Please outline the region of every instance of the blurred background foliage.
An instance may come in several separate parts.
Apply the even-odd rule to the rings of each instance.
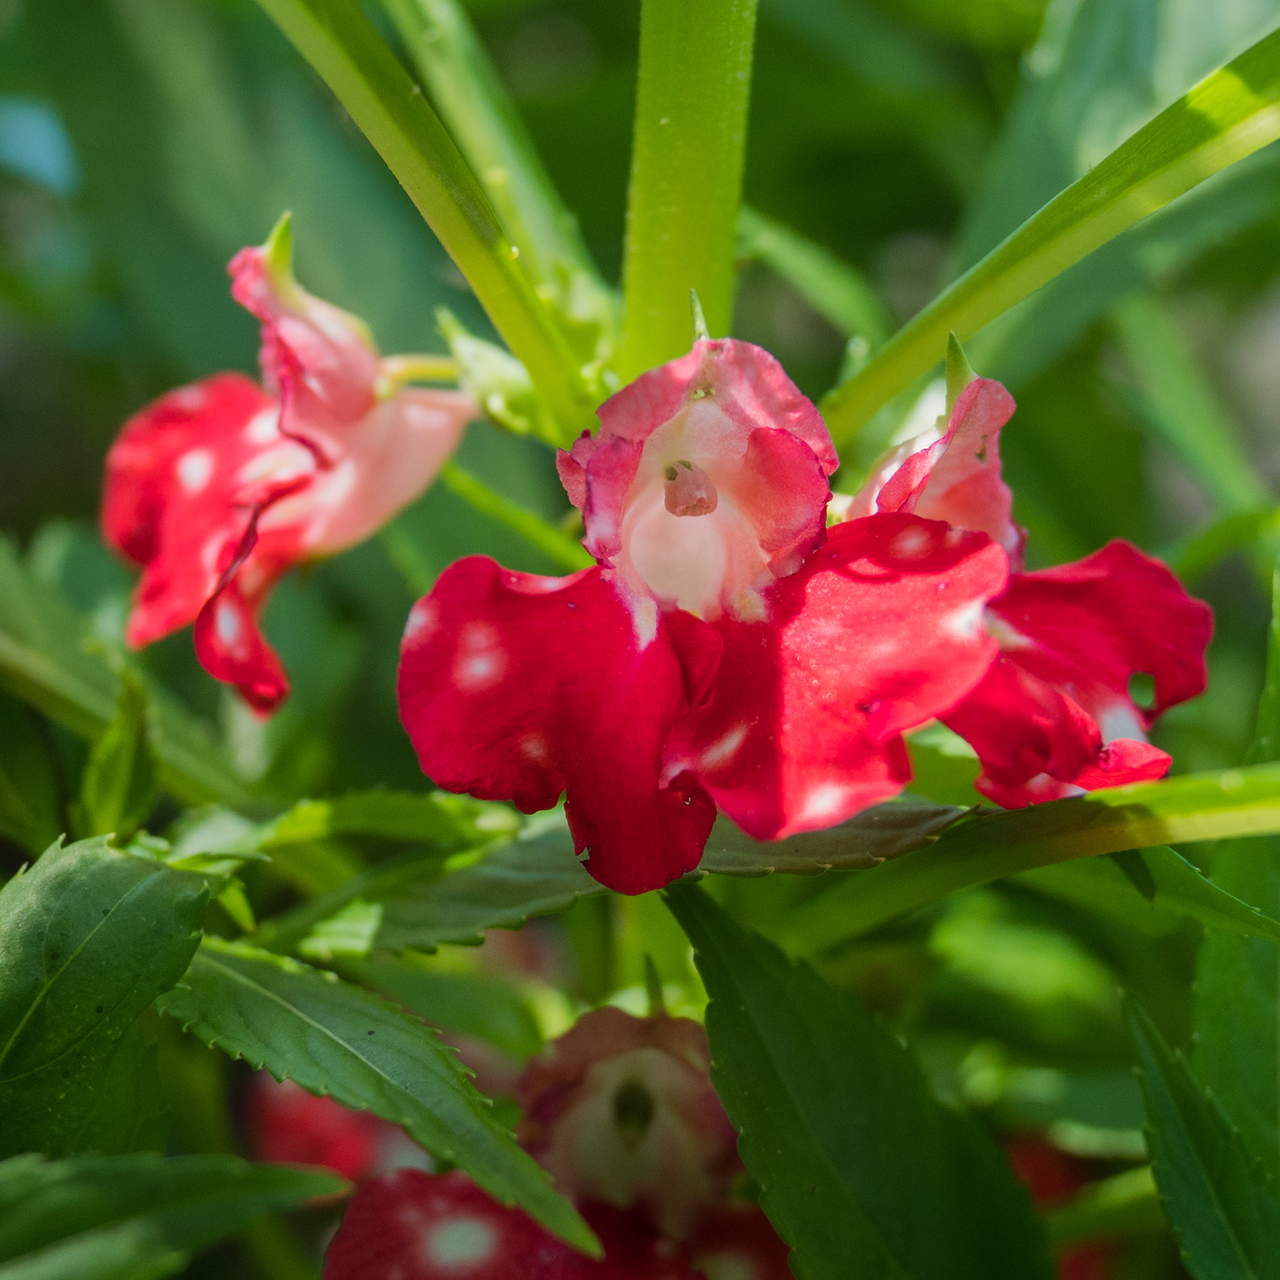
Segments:
[[[94,524],[103,454],[123,420],[166,387],[224,368],[254,369],[257,326],[229,297],[224,264],[241,245],[261,241],[283,208],[294,210],[298,276],[310,290],[368,318],[384,351],[444,350],[432,313],[445,304],[476,332],[492,334],[463,280],[358,131],[252,0],[5,0],[0,6],[0,530],[16,538],[33,577],[59,591],[107,645],[119,642],[131,577],[98,543]],[[831,251],[867,280],[893,326],[910,317],[944,284],[1199,78],[1280,21],[1278,0],[921,0],[761,0],[745,179],[747,204]],[[1020,407],[1001,444],[1033,566],[1079,557],[1120,535],[1179,564],[1188,539],[1224,518],[1269,511],[1280,467],[1280,153],[1274,145],[1192,192],[1081,263],[978,337],[968,351],[977,372],[1006,380]],[[942,903],[849,948],[815,956],[827,977],[855,988],[916,1041],[942,1093],[986,1110],[1000,1129],[1039,1128],[1103,1173],[1142,1157],[1141,1110],[1117,993],[1134,990],[1174,1044],[1188,1043],[1197,929],[1178,916],[1137,918],[1071,879],[1036,873]],[[439,485],[367,545],[287,580],[273,596],[265,625],[294,681],[292,700],[264,726],[199,671],[184,633],[141,655],[144,666],[217,728],[243,777],[275,802],[373,785],[420,789],[421,775],[396,718],[393,682],[398,637],[411,602],[455,556],[480,550],[517,569],[556,571],[538,551]],[[472,0],[471,15],[605,277],[619,276],[638,37],[638,5],[620,0]],[[1167,715],[1156,736],[1182,772],[1238,764],[1249,742],[1261,679],[1271,543],[1191,558],[1188,583],[1217,613],[1210,694]],[[743,253],[734,332],[768,347],[815,399],[837,380],[850,333],[754,252]],[[598,904],[580,903],[559,931],[575,954],[605,956],[582,997],[641,990],[643,949],[671,952],[658,967],[697,1006],[685,941],[654,901],[621,904],[612,937],[602,944]],[[458,460],[495,489],[556,522],[568,512],[549,450],[475,423]],[[823,894],[823,878],[776,877],[713,882],[741,919],[770,932],[792,907]],[[976,763],[942,736],[917,744],[918,790],[937,800],[972,803]],[[66,776],[38,783],[72,795],[85,750],[45,725]],[[1175,1274],[1167,1234],[1154,1233],[1128,1275]],[[839,487],[851,488],[872,444],[847,456]],[[0,719],[26,715],[3,698]]]

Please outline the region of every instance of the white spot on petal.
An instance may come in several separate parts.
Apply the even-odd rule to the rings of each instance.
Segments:
[[[829,819],[838,813],[844,805],[848,789],[837,784],[824,784],[815,787],[806,798],[798,820],[803,824]]]
[[[419,637],[424,640],[429,639],[439,627],[439,611],[434,602],[424,599],[415,604],[408,615],[404,631],[404,640]]]
[[[244,430],[246,440],[253,444],[260,445],[270,444],[279,438],[278,425],[279,411],[273,407],[261,411],[250,420]]]
[[[207,397],[203,387],[192,385],[178,389],[171,394],[171,399],[180,408],[189,413],[195,413],[204,407]]]
[[[746,736],[748,728],[747,724],[740,724],[731,729],[701,754],[700,765],[705,768],[714,768],[728,761],[739,749]]]
[[[242,622],[238,609],[226,599],[219,601],[216,611],[216,628],[218,637],[222,644],[232,650],[241,638],[242,630]]]
[[[520,748],[523,755],[538,763],[544,763],[550,760],[550,753],[548,745],[543,737],[537,734],[532,734],[527,736],[521,741]]]
[[[456,687],[463,693],[477,693],[491,688],[501,681],[507,666],[507,656],[501,645],[498,634],[490,624],[476,621],[468,624],[462,632],[453,669],[453,676]]]
[[[429,1231],[425,1243],[428,1262],[441,1267],[472,1266],[486,1261],[493,1253],[498,1243],[498,1237],[492,1226],[480,1218],[462,1217],[440,1224]]]
[[[917,527],[911,527],[904,530],[894,538],[891,547],[893,554],[904,559],[915,559],[931,551],[933,540],[928,532]]]
[[[658,612],[656,602],[649,596],[635,595],[631,604],[631,610],[637,647],[643,651],[656,637],[658,624]]]
[[[1094,708],[1094,715],[1100,731],[1104,745],[1118,739],[1127,739],[1143,742],[1148,740],[1142,720],[1127,701],[1118,700],[1102,708]]]
[[[176,465],[176,473],[182,487],[190,493],[197,493],[206,486],[214,471],[214,457],[209,449],[193,449],[182,455]]]
[[[984,612],[984,601],[978,598],[944,617],[940,625],[943,632],[961,641],[971,641],[981,634]]]

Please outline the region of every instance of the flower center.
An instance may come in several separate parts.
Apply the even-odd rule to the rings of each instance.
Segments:
[[[706,471],[686,460],[681,459],[664,467],[664,504],[667,511],[675,516],[702,516],[714,512],[718,504],[718,492]]]

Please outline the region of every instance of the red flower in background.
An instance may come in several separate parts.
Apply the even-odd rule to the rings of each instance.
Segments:
[[[236,686],[249,705],[266,714],[288,694],[288,681],[279,660],[259,631],[257,618],[274,583],[294,564],[349,548],[367,537],[422,492],[455,447],[476,407],[459,392],[407,388],[401,384],[424,369],[421,357],[380,358],[363,322],[301,290],[291,275],[289,225],[286,217],[263,247],[245,249],[230,263],[233,296],[262,322],[262,387],[238,373],[221,373],[166,394],[129,420],[108,454],[101,522],[104,540],[143,569],[125,635],[138,648],[193,622],[197,655],[209,674]]]
[[[829,826],[900,790],[911,776],[901,733],[948,710],[980,681],[998,650],[979,624],[984,604],[1006,586],[1007,556],[986,536],[906,513],[877,515],[825,531],[825,512],[836,456],[822,419],[769,354],[744,342],[703,340],[688,355],[641,376],[600,408],[601,431],[560,456],[561,478],[584,518],[586,544],[599,565],[560,580],[507,571],[483,556],[453,564],[409,615],[399,677],[400,712],[425,772],[441,787],[513,802],[525,812],[551,807],[563,792],[574,842],[595,879],[629,894],[657,888],[697,865],[718,806],[752,835],[766,839]]]
[[[1007,808],[1165,776],[1171,757],[1146,742],[1146,731],[1161,712],[1202,692],[1207,680],[1204,657],[1214,624],[1209,606],[1189,597],[1169,568],[1119,539],[1080,561],[1036,572],[1022,572],[1023,531],[1011,521],[1012,497],[1001,476],[998,435],[1015,411],[1014,401],[998,382],[974,378],[958,397],[946,427],[908,441],[884,457],[850,507],[850,518],[875,512],[907,511],[986,533],[1008,552],[1012,573],[1005,591],[987,603],[983,623],[1001,651],[979,684],[939,718],[976,749],[983,768],[976,787]],[[1143,672],[1154,678],[1155,698],[1151,707],[1139,707],[1130,696],[1130,679]]]
[[[588,1259],[551,1235],[519,1209],[500,1206],[461,1172],[432,1176],[408,1169],[366,1182],[355,1194],[326,1255],[325,1280],[674,1280],[790,1280],[786,1249],[757,1205],[730,1200],[731,1184],[740,1173],[733,1131],[709,1082],[706,1034],[697,1022],[663,1016],[641,1019],[606,1007],[588,1014],[527,1067],[518,1092],[527,1112],[519,1130],[521,1140],[576,1203],[605,1246],[603,1260]]]

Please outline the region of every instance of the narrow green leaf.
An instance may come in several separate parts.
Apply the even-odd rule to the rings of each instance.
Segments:
[[[1280,137],[1280,32],[1273,32],[1192,89],[1036,213],[905,326],[861,373],[834,391],[823,403],[824,416],[840,446],[881,406],[940,360],[949,330],[963,340],[1110,239],[1216,173]]]
[[[624,327],[619,373],[625,380],[688,351],[691,345],[688,303],[691,288],[699,296],[712,336],[724,336],[730,332],[734,265],[734,235],[740,195],[757,0],[642,0],[639,69],[624,261]]]
[[[1113,858],[1086,858],[1045,867],[1023,874],[1022,882],[1121,919],[1139,931],[1157,934],[1163,931],[1162,921],[1188,917],[1214,930],[1221,930],[1241,938],[1262,938],[1280,944],[1280,920],[1270,917],[1208,879],[1180,855],[1165,846],[1128,851],[1142,865],[1153,889],[1150,896],[1144,895]]]
[[[1150,1166],[1140,1166],[1088,1185],[1072,1200],[1046,1214],[1046,1224],[1052,1244],[1057,1248],[1088,1241],[1148,1233],[1163,1228],[1167,1223]]]
[[[1138,1052],[1139,1073],[1148,1115],[1148,1139],[1157,1186],[1176,1233],[1184,1263],[1198,1280],[1261,1280],[1280,1271],[1280,1204],[1261,1166],[1254,1161],[1214,1098],[1206,1093],[1181,1056],[1171,1053],[1150,1018],[1130,1000],[1124,1012]]]
[[[119,1152],[155,1135],[153,1073],[139,1078],[148,1064],[135,1021],[152,1000],[179,980],[197,946],[199,922],[210,893],[205,878],[112,850],[102,838],[49,849],[34,867],[10,880],[0,892],[0,1115],[0,1156],[28,1150],[58,1156],[85,1149]]]
[[[324,1170],[251,1163],[229,1155],[194,1155],[164,1158],[158,1155],[82,1156],[51,1162],[25,1154],[0,1163],[0,1277],[11,1280],[110,1280],[170,1274],[184,1265],[191,1255],[270,1211],[295,1207],[314,1197],[340,1195],[350,1188],[341,1177]]]
[[[739,209],[736,233],[736,254],[739,260],[763,262],[793,287],[846,338],[858,335],[874,350],[887,339],[893,327],[885,307],[872,286],[859,271],[822,246],[745,205]]]
[[[159,1007],[202,1041],[319,1094],[328,1094],[348,1107],[368,1110],[401,1126],[425,1148],[459,1165],[502,1204],[518,1203],[550,1230],[584,1250],[598,1249],[593,1235],[571,1206],[552,1189],[548,1177],[494,1119],[489,1104],[470,1082],[466,1070],[428,1027],[369,993],[291,959],[242,945],[205,939],[181,985],[160,1000]]]
[[[122,680],[116,716],[93,746],[83,773],[80,804],[86,835],[116,835],[123,842],[144,822],[155,803],[158,783],[157,772],[149,740],[148,708],[146,694],[138,680],[126,673]]]
[[[539,297],[477,180],[446,129],[410,77],[362,13],[356,0],[260,0],[261,4],[329,86],[392,171],[465,276],[514,354],[523,362],[563,432],[565,444],[595,425],[593,396],[547,305]]]
[[[954,825],[929,846],[868,871],[844,877],[819,898],[789,913],[781,940],[798,950],[814,951],[867,931],[953,891],[1058,862],[1129,849],[1280,831],[1280,765],[1259,765],[1241,769],[1182,776],[1162,781],[1098,791],[1079,797],[1001,813],[983,811]]]
[[[1247,547],[1261,539],[1273,540],[1280,536],[1280,509],[1269,507],[1265,509],[1224,516],[1198,533],[1190,536],[1160,553],[1176,574],[1186,582],[1194,582],[1230,552]]]
[[[570,573],[593,566],[595,560],[580,543],[540,517],[499,494],[453,462],[447,462],[440,472],[439,481],[478,511],[508,526],[545,554],[561,568]]]
[[[36,583],[23,568],[12,542],[0,537],[0,685],[85,739],[96,740],[116,717],[122,677],[93,642],[84,623],[62,599]],[[251,803],[251,796],[204,728],[171,698],[149,687],[155,716],[154,743],[162,784],[180,799],[196,804],[218,799],[234,805]]]
[[[421,1016],[429,1024],[476,1037],[491,1044],[520,1061],[541,1050],[543,1039],[528,1004],[510,984],[490,974],[452,971],[407,956],[401,960],[380,959],[341,962],[339,972],[366,987],[375,989]]]
[[[63,828],[55,761],[32,712],[15,699],[0,691],[0,833],[35,855],[57,839]]]
[[[575,218],[564,206],[507,91],[498,76],[462,5],[455,0],[383,0],[435,105],[483,187],[509,238],[520,249],[522,262],[544,295],[549,295],[568,330],[567,336],[583,358],[609,358],[616,338],[617,302],[600,277],[582,240]]]
[[[836,990],[756,934],[747,933],[699,889],[682,884],[667,890],[667,901],[693,945],[698,969],[710,997],[706,1021],[713,1057],[712,1080],[739,1135],[739,1150],[773,1224],[792,1248],[790,1266],[800,1280],[849,1276],[886,1278],[961,1276],[1026,1280],[1053,1275],[1043,1228],[999,1149],[974,1121],[938,1103],[912,1054],[849,993]]]
[[[1195,356],[1160,302],[1148,295],[1137,294],[1111,308],[1111,322],[1122,349],[1139,380],[1139,392],[1132,398],[1141,418],[1155,436],[1183,462],[1222,513],[1252,512],[1270,504],[1271,494],[1239,443],[1237,430],[1201,369]]]

